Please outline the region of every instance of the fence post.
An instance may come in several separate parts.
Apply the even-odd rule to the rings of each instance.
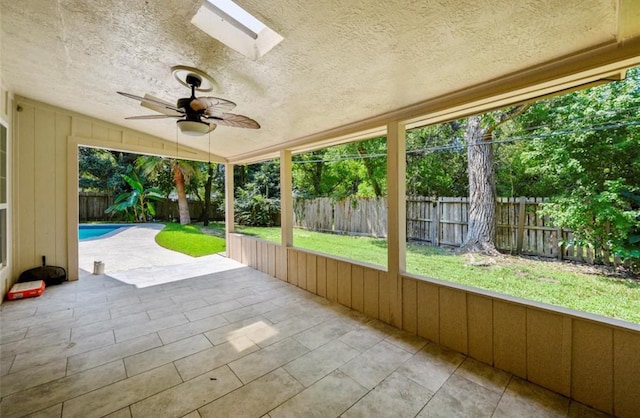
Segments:
[[[521,254],[523,245],[524,233],[524,220],[526,211],[525,209],[526,201],[526,197],[521,196],[519,199],[518,222],[516,251],[516,254]]]
[[[562,228],[558,228],[557,230],[558,250],[558,260],[563,260],[564,254],[564,247],[563,232]]]
[[[434,241],[433,241],[435,246],[439,246],[440,244],[441,238],[440,217],[441,213],[440,208],[440,203],[441,199],[439,196],[435,201],[434,223],[435,231]]]

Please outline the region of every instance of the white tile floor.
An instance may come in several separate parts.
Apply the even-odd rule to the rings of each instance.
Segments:
[[[49,287],[40,298],[2,303],[0,314],[0,416],[7,418],[26,416],[49,417],[272,417],[512,417],[577,417],[604,416],[580,404],[420,338],[405,333],[239,264],[232,269],[194,278],[140,288],[107,277],[82,274],[80,281]]]

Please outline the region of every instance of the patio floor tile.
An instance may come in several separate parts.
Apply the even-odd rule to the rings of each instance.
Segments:
[[[485,388],[464,378],[454,374],[448,380],[438,391],[420,413],[417,417],[439,417],[443,418],[456,417],[491,417],[500,399],[500,394]]]
[[[201,418],[216,417],[252,418],[259,417],[278,406],[304,389],[302,385],[281,368],[279,368],[248,384],[199,409]]]
[[[231,368],[245,384],[277,368],[294,360],[309,351],[308,349],[293,339],[289,338],[277,343],[269,346],[263,349],[233,362],[229,364]]]
[[[414,417],[424,406],[429,401],[433,395],[430,391],[418,384],[396,372],[392,374],[361,399],[342,415],[345,418],[356,418],[360,417],[365,418],[369,417],[410,418]]]
[[[185,382],[131,405],[131,413],[134,418],[155,418],[159,417],[168,418],[178,418],[224,395],[243,385],[226,365]]]
[[[106,276],[96,276],[81,272],[81,280],[49,287],[41,297],[0,304],[0,389],[2,393],[0,412],[1,417],[107,417],[170,416],[192,418],[223,416],[267,418],[293,417],[476,416],[508,417],[521,416],[578,418],[602,418],[606,415],[434,343],[397,329],[225,258],[226,270],[168,283],[164,277],[160,284],[140,288]]]
[[[338,370],[314,384],[269,413],[270,418],[327,417],[336,417],[346,410],[366,393],[368,390],[347,375]]]

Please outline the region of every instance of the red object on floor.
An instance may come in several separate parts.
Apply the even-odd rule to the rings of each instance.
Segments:
[[[40,296],[43,292],[45,288],[45,282],[42,280],[38,280],[36,281],[32,281],[14,284],[7,294],[7,300],[13,300]]]

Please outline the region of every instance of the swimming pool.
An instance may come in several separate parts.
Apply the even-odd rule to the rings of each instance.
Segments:
[[[78,237],[80,242],[81,241],[99,237],[105,235],[114,231],[120,228],[132,226],[127,224],[79,224]]]

